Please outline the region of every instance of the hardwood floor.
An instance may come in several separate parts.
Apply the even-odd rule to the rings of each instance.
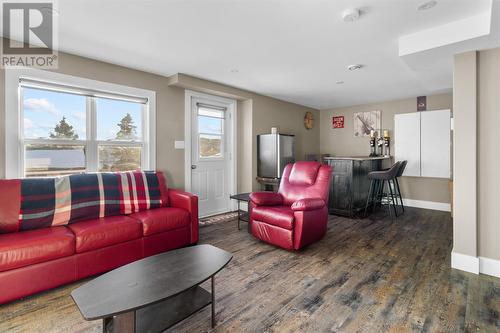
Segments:
[[[288,252],[255,240],[244,230],[238,231],[235,221],[201,227],[201,243],[209,243],[234,253],[233,261],[216,277],[216,332],[500,332],[500,279],[482,275],[478,276],[450,269],[450,255],[452,244],[452,223],[449,213],[408,208],[406,214],[393,222],[381,215],[368,219],[354,220],[331,216],[328,232],[324,239],[300,252]],[[68,295],[80,282],[0,307],[0,332],[101,332],[101,322],[85,322]],[[174,327],[168,332],[210,332],[210,308],[208,307]]]

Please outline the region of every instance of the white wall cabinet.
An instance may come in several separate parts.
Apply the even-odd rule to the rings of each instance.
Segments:
[[[399,114],[395,115],[395,127],[394,140],[395,156],[397,161],[404,160],[408,161],[404,174],[406,176],[421,176],[421,158],[420,153],[421,149],[420,134],[420,113],[414,112],[415,113]]]
[[[408,164],[404,174],[405,176],[409,176],[443,178],[450,178],[451,174],[450,162],[451,146],[451,138],[450,134],[451,128],[451,114],[450,110],[439,110],[435,111],[426,111],[395,115],[394,124],[395,133],[394,137],[395,157],[397,161],[402,160],[407,160]]]
[[[450,133],[451,129],[450,110],[440,110],[438,111],[420,112],[421,116],[421,176],[425,177],[446,178],[450,178],[450,169],[451,138]]]

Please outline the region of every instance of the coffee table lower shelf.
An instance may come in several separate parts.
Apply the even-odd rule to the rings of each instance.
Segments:
[[[213,288],[214,284],[212,278],[212,293],[199,286],[195,286],[180,294],[165,300],[134,311],[128,312],[109,318],[103,319],[103,333],[122,333],[126,332],[149,333],[153,333],[162,332],[207,306],[212,304],[212,328],[215,324],[214,311]]]

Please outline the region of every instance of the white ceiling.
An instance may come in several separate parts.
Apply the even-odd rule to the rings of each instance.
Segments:
[[[452,52],[463,51],[477,46],[468,40],[427,50],[418,50],[400,57],[398,41],[400,37],[490,11],[492,0],[438,0],[437,6],[427,11],[415,10],[424,0],[105,0],[59,0],[59,48],[63,51],[163,75],[171,75],[179,72],[223,83],[281,99],[321,109],[437,93],[452,88]],[[362,8],[362,16],[358,21],[350,23],[342,22],[341,11],[354,7]],[[480,47],[486,48],[499,45],[499,34],[482,37]],[[358,63],[367,66],[358,72],[347,72],[346,66]],[[500,16],[496,8],[493,12],[494,21],[500,21]],[[335,81],[346,81],[341,86]],[[498,8],[499,0],[493,0]],[[496,23],[492,28],[499,31]]]

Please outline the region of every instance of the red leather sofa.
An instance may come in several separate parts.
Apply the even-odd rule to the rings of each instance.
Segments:
[[[302,161],[287,165],[283,172],[278,193],[268,192],[255,192],[250,194],[250,228],[252,235],[261,240],[288,250],[298,250],[321,239],[325,234],[327,229],[328,215],[327,207],[331,174],[331,167],[317,162]]]
[[[32,230],[12,232],[0,234],[0,304],[110,270],[145,257],[198,242],[198,198],[187,192],[167,188],[163,174],[158,172],[160,191],[163,203],[161,207],[130,214],[88,219],[62,226],[55,226]],[[19,180],[0,180],[0,227],[6,227],[5,223],[19,215],[20,201]]]

